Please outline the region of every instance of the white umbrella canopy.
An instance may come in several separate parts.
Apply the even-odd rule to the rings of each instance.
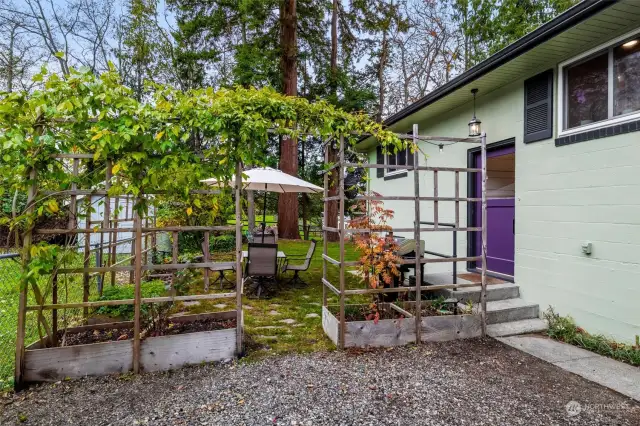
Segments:
[[[265,191],[263,206],[262,241],[264,244],[264,236],[266,228],[266,192],[291,193],[318,193],[323,191],[323,188],[273,168],[266,167],[264,168],[257,168],[243,171],[243,189],[248,190],[256,190]],[[225,184],[214,178],[203,180],[201,182],[214,186],[221,186]],[[228,183],[235,186],[235,178]]]
[[[282,193],[315,193],[322,192],[323,188],[273,168],[266,167],[264,168],[257,168],[243,171],[243,189],[248,190],[258,190]],[[203,180],[201,182],[214,186],[222,186],[221,182],[214,178]],[[231,186],[235,184],[235,178],[230,181]]]

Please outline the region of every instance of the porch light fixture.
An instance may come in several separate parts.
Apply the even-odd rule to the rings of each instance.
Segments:
[[[469,130],[469,137],[476,137],[481,135],[481,121],[476,118],[476,110],[475,105],[476,95],[479,89],[475,88],[470,91],[473,95],[473,118],[468,122]]]
[[[635,40],[631,40],[627,42],[622,45],[625,48],[630,48],[638,44],[638,40],[636,38]]]
[[[439,144],[439,152],[442,153],[443,151],[444,146],[443,144]]]

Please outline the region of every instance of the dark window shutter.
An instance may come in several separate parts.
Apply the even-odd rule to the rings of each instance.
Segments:
[[[377,164],[384,164],[384,155],[382,151],[382,148],[379,144],[376,149],[377,158],[376,163]],[[376,176],[379,178],[384,177],[384,169],[382,168],[377,168],[376,171]]]
[[[527,143],[548,139],[552,137],[553,123],[553,70],[548,70],[529,79],[524,82],[524,142]]]

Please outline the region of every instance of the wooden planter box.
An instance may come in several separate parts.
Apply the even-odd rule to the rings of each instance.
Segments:
[[[385,347],[405,345],[409,343],[414,343],[416,339],[415,324],[415,318],[403,318],[399,319],[380,319],[376,325],[373,320],[355,321],[346,322],[345,347]],[[481,336],[481,318],[479,314],[462,314],[460,315],[426,316],[421,318],[421,342],[430,342],[447,341]],[[322,322],[324,331],[334,344],[338,345],[339,322],[335,315],[327,307],[323,307],[323,313]],[[386,308],[388,304],[380,304],[380,308]]]
[[[71,378],[127,373],[133,369],[133,340],[125,340],[52,348],[39,348],[39,342],[29,346],[25,351],[25,360],[24,377],[26,382],[56,381]],[[140,363],[142,371],[148,372],[175,369],[186,365],[217,361],[232,358],[236,355],[236,327],[228,329],[197,332],[145,338],[141,343]],[[173,317],[172,321],[189,322],[205,318],[236,319],[236,311],[223,312]],[[105,325],[93,325],[70,328],[69,332],[91,330],[98,328],[128,328],[132,326],[132,321]]]

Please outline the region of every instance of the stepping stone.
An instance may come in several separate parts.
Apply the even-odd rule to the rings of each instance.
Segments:
[[[270,304],[269,307],[272,308],[276,308],[282,306],[279,304]]]
[[[319,306],[323,306],[319,303],[317,302],[312,302],[310,303],[308,304],[310,305]]]
[[[251,310],[255,309],[252,306],[248,305],[243,305],[243,309]]]
[[[305,318],[317,318],[320,316],[316,313],[310,313],[306,315]]]
[[[289,324],[289,325],[297,323],[295,319],[287,318],[289,319],[285,319],[278,321],[281,323]]]
[[[255,337],[258,339],[267,340],[274,341],[275,341],[279,338],[276,336],[271,336],[259,335]]]
[[[286,327],[282,326],[261,326],[259,327],[255,327],[256,330],[265,330],[282,329]]]
[[[311,297],[308,295],[303,295],[302,297],[306,299],[309,299]]]
[[[182,301],[184,307],[196,306],[200,305],[200,302],[198,301],[184,301],[183,303]]]
[[[221,309],[222,309],[226,307],[228,305],[224,304],[217,304],[213,306],[216,308]]]
[[[276,316],[280,315],[280,313],[279,312],[275,310],[272,310],[268,312],[269,315]]]
[[[294,324],[293,327],[302,327],[305,325],[303,324]]]

